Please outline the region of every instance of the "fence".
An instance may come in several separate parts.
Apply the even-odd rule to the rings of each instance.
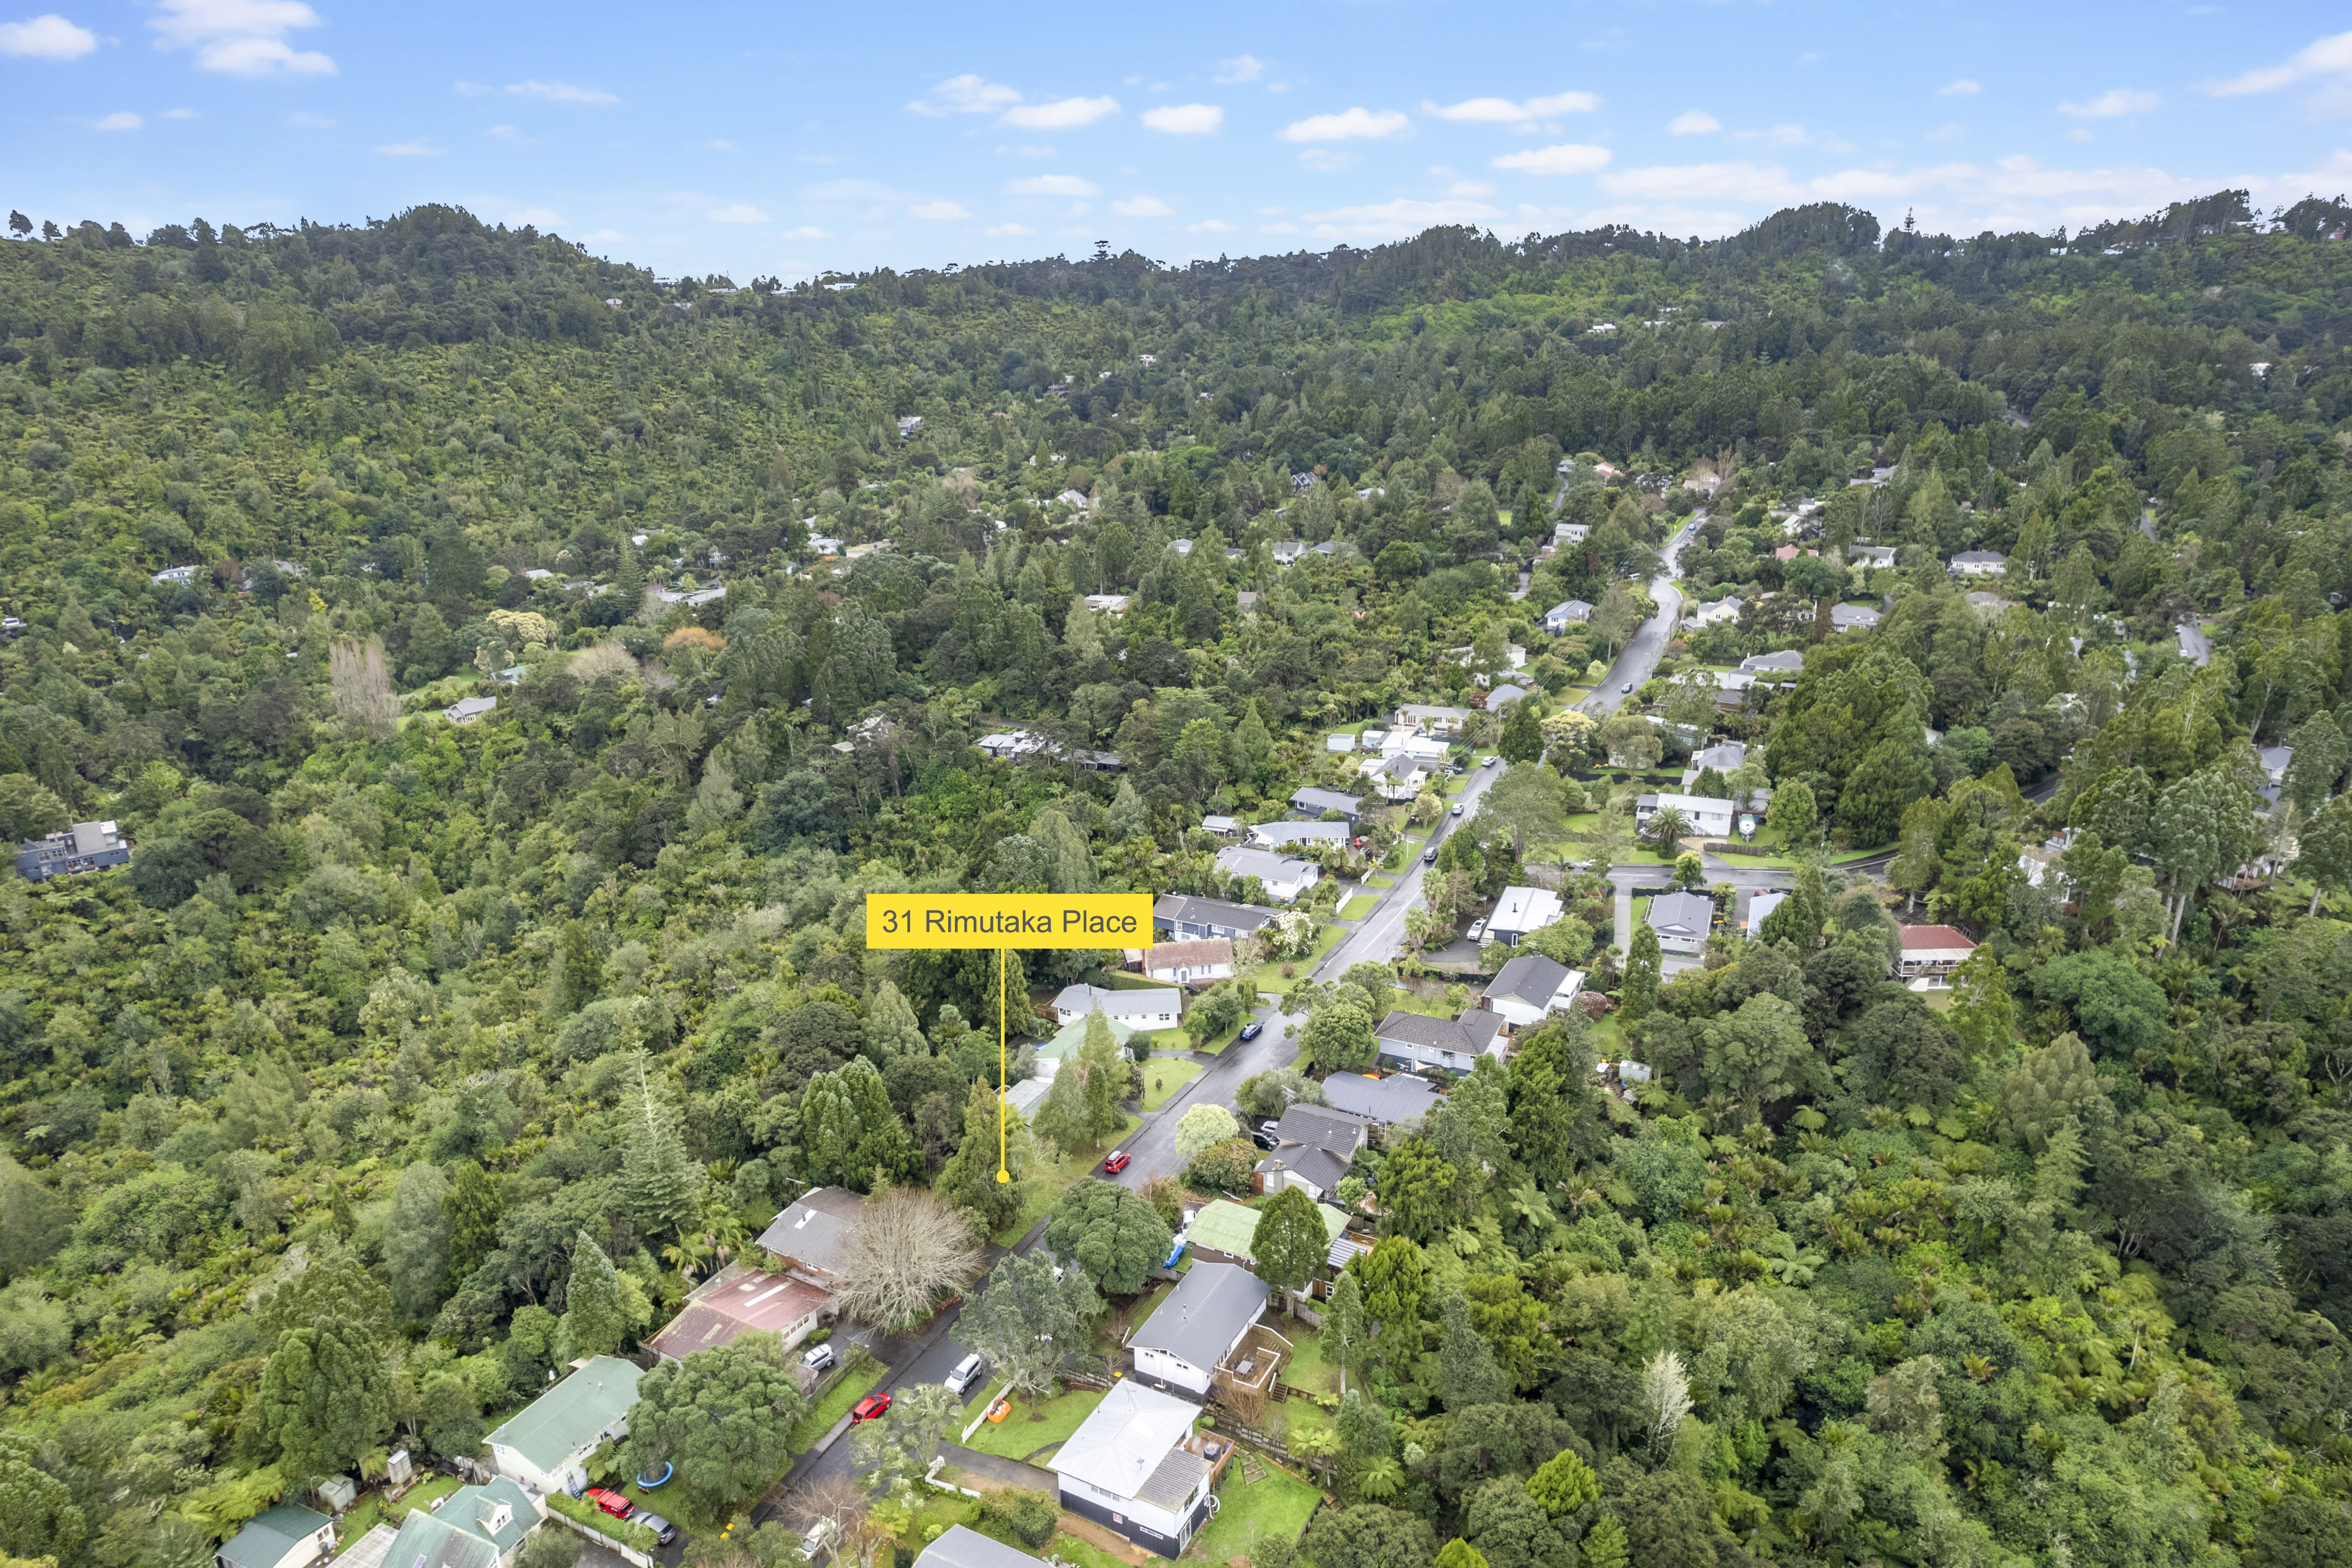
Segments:
[[[592,1544],[605,1549],[638,1568],[656,1568],[656,1559],[644,1552],[551,1508],[545,1513],[545,1522],[561,1525],[579,1535]]]

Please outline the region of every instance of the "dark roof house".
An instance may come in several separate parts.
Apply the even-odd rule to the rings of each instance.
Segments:
[[[1411,1075],[1373,1076],[1334,1072],[1321,1084],[1328,1105],[1360,1116],[1379,1126],[1417,1120],[1426,1115],[1439,1100],[1435,1088],[1426,1080]]]

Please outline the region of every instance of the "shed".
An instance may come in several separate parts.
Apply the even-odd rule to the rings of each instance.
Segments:
[[[279,1504],[257,1516],[215,1551],[216,1568],[300,1568],[332,1555],[335,1526],[330,1518],[296,1504]]]

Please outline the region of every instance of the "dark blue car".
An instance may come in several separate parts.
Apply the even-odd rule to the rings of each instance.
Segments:
[[[1254,1020],[1241,1027],[1237,1038],[1242,1041],[1250,1041],[1257,1037],[1263,1031],[1265,1025],[1264,1020]]]

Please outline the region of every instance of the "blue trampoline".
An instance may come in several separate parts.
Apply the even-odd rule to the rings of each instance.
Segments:
[[[635,1478],[639,1488],[646,1490],[655,1489],[668,1482],[675,1470],[670,1463],[665,1461],[658,1475],[652,1478],[643,1473]]]

